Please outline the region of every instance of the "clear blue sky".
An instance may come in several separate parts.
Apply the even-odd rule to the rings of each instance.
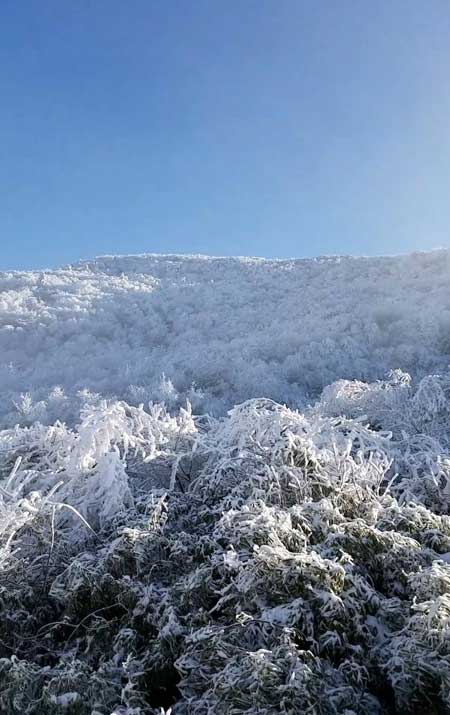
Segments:
[[[165,0],[2,0],[0,7],[0,269],[54,266],[104,253],[171,252],[298,257],[332,253],[377,254],[450,246],[450,3],[446,0]]]

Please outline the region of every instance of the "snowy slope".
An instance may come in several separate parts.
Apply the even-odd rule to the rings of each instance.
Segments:
[[[292,406],[301,405],[324,386],[341,377],[369,380],[383,377],[390,369],[401,368],[416,377],[445,369],[450,361],[450,252],[442,251],[389,258],[326,258],[314,260],[268,260],[145,255],[101,258],[56,271],[0,274],[0,419],[8,425],[18,420],[17,404],[23,419],[72,419],[89,395],[75,397],[82,390],[126,399],[133,404],[161,398],[174,407],[189,398],[195,410],[222,414],[234,404],[262,394]]]
[[[107,257],[58,271],[2,274],[0,306],[0,713],[7,715],[337,715],[450,715],[450,318],[449,252],[437,252],[393,258],[284,261],[169,256]]]

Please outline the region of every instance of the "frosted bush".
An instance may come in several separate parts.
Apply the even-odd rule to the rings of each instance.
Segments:
[[[301,409],[333,381],[344,378],[367,382],[382,378],[388,371],[402,367],[416,381],[432,373],[441,374],[449,365],[449,251],[387,258],[324,258],[313,260],[230,259],[178,256],[139,256],[105,257],[55,271],[0,274],[0,424],[7,426],[37,420],[51,424],[57,420],[75,424],[87,394],[126,400],[133,404],[161,401],[176,409],[189,399],[195,411],[222,415],[234,405],[262,395]],[[384,397],[379,391],[377,398],[381,410]]]
[[[193,415],[189,407],[171,413],[162,405],[135,406],[107,400],[85,408],[77,425],[21,426],[1,431],[0,550],[0,594],[4,614],[0,626],[0,710],[10,713],[127,715],[260,713],[289,715],[293,712],[382,714],[416,712],[446,713],[450,680],[447,647],[447,624],[450,611],[450,523],[447,482],[435,476],[433,489],[426,487],[426,464],[446,470],[446,442],[439,442],[447,406],[435,384],[445,393],[445,377],[432,377],[416,389],[405,375],[373,386],[355,385],[357,395],[366,393],[364,409],[352,398],[339,401],[339,415],[332,387],[317,405],[301,413],[267,399],[249,400],[220,419]],[[419,399],[430,405],[422,434],[395,428],[400,402],[405,420],[416,410]]]
[[[388,259],[324,259],[303,262],[166,257],[108,258],[51,273],[3,274],[0,278],[0,417],[0,711],[13,715],[280,715],[394,715],[449,714],[450,522],[450,384],[447,329],[448,253]]]

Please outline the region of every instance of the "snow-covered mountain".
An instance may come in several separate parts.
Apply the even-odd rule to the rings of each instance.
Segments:
[[[449,715],[450,702],[450,253],[444,251],[391,258],[328,258],[298,261],[167,256],[106,257],[54,271],[0,275],[0,709],[6,715],[341,715]]]
[[[263,395],[292,406],[302,406],[326,385],[339,378],[375,379],[398,367],[416,377],[445,369],[450,361],[450,252],[438,251],[390,258],[321,258],[314,260],[278,260],[145,255],[141,256],[104,257],[56,271],[2,273],[0,279],[0,420],[9,425],[17,421],[17,406],[23,419],[51,421],[57,418],[73,420],[83,402],[93,399],[91,393],[127,399],[132,405],[160,399],[173,407],[189,399],[195,411],[221,414],[238,402]]]

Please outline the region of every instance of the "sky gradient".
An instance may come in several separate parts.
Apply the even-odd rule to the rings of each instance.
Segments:
[[[251,0],[79,0],[70,3],[59,0],[2,0],[0,11],[0,269],[53,267],[100,254],[153,252],[300,257],[327,254],[377,255],[450,246],[450,5],[447,1]]]

